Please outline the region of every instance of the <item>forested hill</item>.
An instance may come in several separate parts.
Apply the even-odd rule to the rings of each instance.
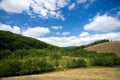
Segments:
[[[16,34],[6,31],[0,31],[0,50],[13,50],[11,51],[18,49],[30,49],[35,48],[39,49],[51,47],[57,47],[46,43],[33,38],[23,36]]]

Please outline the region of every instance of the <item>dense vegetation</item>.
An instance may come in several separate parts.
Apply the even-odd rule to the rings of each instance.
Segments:
[[[102,54],[91,51],[87,51],[80,48],[59,48],[39,41],[31,38],[19,36],[19,35],[10,33],[8,32],[4,32],[0,32],[0,33],[4,34],[3,33],[5,34],[3,35],[0,34],[0,35],[3,40],[0,39],[0,44],[2,44],[0,47],[0,77],[8,76],[21,75],[37,73],[46,72],[56,70],[63,70],[67,68],[88,67],[91,66],[111,66],[120,65],[120,57],[113,53],[104,53]],[[18,48],[16,45],[16,48],[11,48],[16,40],[20,40],[21,37],[21,40],[26,41],[24,46],[24,48]],[[36,47],[30,46],[29,45],[27,42],[27,41],[31,44],[32,44],[32,39],[34,44],[35,42],[33,41],[35,41],[40,45]],[[7,40],[3,38],[3,36],[7,36],[10,38],[7,38],[8,40],[8,42],[7,44],[6,42]],[[9,41],[12,38],[7,35],[12,34],[11,36],[15,40]],[[21,42],[21,41],[18,41],[19,45],[23,44]],[[17,37],[17,39],[13,36],[12,35],[16,35]],[[29,46],[29,49],[28,47],[26,48],[25,46]],[[4,44],[7,45],[7,46],[4,46]],[[8,43],[12,43],[10,44],[8,45]],[[31,41],[29,41],[30,39]],[[2,47],[3,45],[3,49]],[[43,44],[40,44],[41,43]]]
[[[9,50],[13,51],[19,49],[28,49],[35,48],[39,49],[51,47],[51,46],[53,47],[55,47],[51,45],[35,39],[34,38],[26,37],[20,35],[14,34],[10,32],[6,31],[0,31],[0,50]]]

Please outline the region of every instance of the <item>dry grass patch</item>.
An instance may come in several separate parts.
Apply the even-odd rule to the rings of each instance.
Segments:
[[[42,74],[34,75],[23,76],[11,77],[5,78],[1,78],[1,80],[120,80],[120,68],[82,68],[78,69],[75,69],[63,71],[55,72],[46,73]]]
[[[120,41],[117,41],[113,42],[107,42],[99,44],[85,48],[85,50],[91,51],[104,52],[113,52],[117,54],[119,57],[120,55]]]

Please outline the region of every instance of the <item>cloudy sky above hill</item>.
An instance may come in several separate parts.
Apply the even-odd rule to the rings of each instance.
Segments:
[[[69,46],[79,46],[81,45],[90,43],[97,40],[104,39],[115,40],[119,40],[120,42],[120,0],[0,0],[0,30],[8,31],[22,35],[32,37],[43,41],[48,43],[62,47]]]

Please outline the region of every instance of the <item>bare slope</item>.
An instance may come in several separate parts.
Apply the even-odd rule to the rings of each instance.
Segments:
[[[57,72],[53,72],[42,74],[35,75],[21,76],[15,77],[1,78],[0,80],[120,80],[120,68],[84,68],[82,69],[75,69],[64,71]]]
[[[116,41],[112,42],[107,42],[99,44],[85,48],[85,50],[91,51],[104,52],[113,52],[117,54],[119,57],[120,55],[120,41]]]

